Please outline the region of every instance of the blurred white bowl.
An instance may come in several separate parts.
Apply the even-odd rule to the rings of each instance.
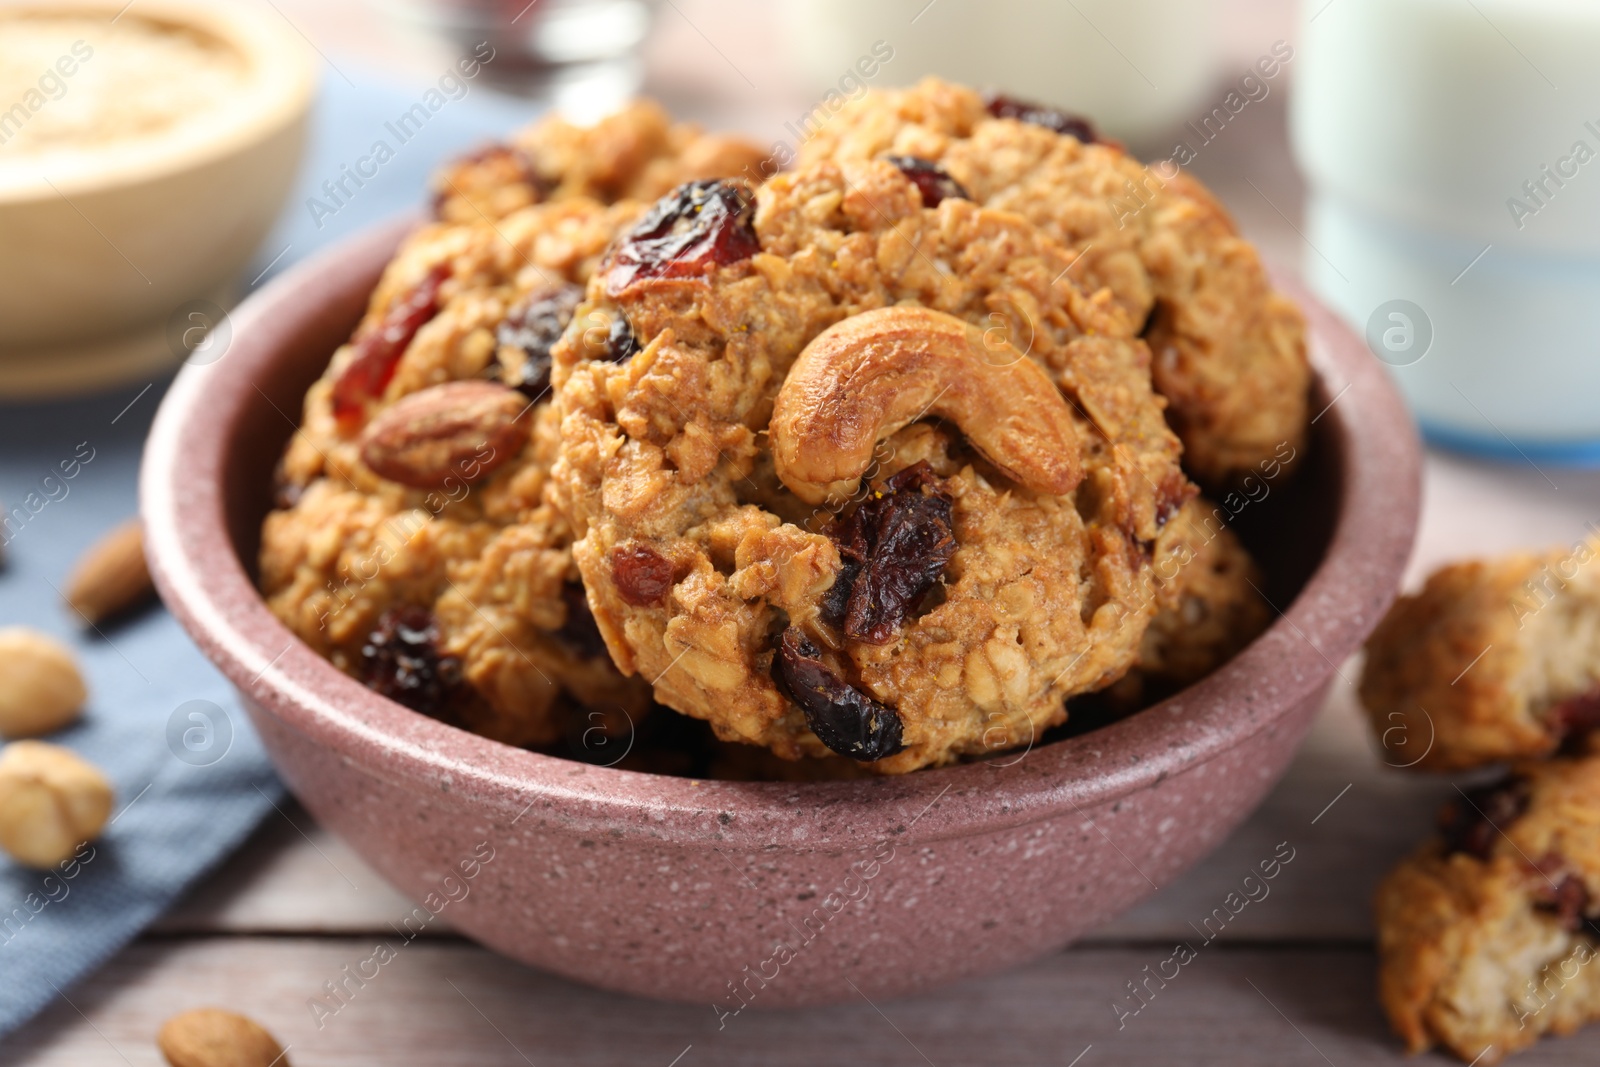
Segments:
[[[301,38],[272,11],[204,0],[140,0],[126,9],[120,0],[0,2],[0,34],[26,17],[59,20],[83,16],[106,26],[86,30],[70,63],[53,56],[36,73],[50,93],[0,100],[0,120],[13,144],[0,146],[0,395],[19,396],[107,385],[179,361],[166,336],[169,317],[189,300],[223,302],[282,207],[300,162],[316,74]],[[156,68],[134,85],[138,58],[125,41],[131,25],[218,51],[232,74],[225,91],[211,95],[195,70]],[[187,94],[185,116],[127,135],[116,84],[103,81],[114,68],[131,94]],[[75,136],[112,116],[120,129],[114,137]],[[46,142],[38,133],[47,128],[60,136]]]

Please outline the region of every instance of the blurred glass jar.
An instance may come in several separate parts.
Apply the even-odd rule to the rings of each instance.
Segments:
[[[1600,362],[1594,351],[1600,332],[1600,160],[1600,4],[1576,0],[1307,0],[1291,119],[1296,154],[1308,180],[1306,273],[1314,287],[1366,335],[1375,355],[1391,366],[1429,438],[1441,444],[1505,458],[1600,463]]]
[[[444,39],[464,53],[483,41],[493,47],[496,61],[484,71],[501,88],[555,96],[557,104],[569,112],[603,114],[637,91],[642,79],[636,53],[649,32],[657,0],[378,0],[378,5],[402,23]]]
[[[1197,0],[1075,0],[1071,3],[1045,3],[1029,0],[785,0],[789,45],[817,92],[832,88],[879,40],[893,49],[893,58],[872,81],[876,85],[907,85],[929,74],[1062,107],[1090,118],[1103,132],[1135,144],[1148,143],[1187,120],[1207,96],[1219,67],[1214,6]]]

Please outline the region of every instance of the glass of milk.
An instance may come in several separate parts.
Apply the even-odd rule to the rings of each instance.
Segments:
[[[1292,123],[1295,152],[1308,180],[1306,273],[1314,288],[1366,335],[1375,356],[1390,365],[1428,437],[1439,444],[1513,459],[1600,464],[1600,62],[1600,4],[1580,0],[1306,0],[1298,49]]]

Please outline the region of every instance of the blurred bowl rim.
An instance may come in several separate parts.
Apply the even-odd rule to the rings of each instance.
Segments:
[[[360,278],[374,279],[414,220],[406,218],[375,227],[315,255],[279,276],[239,307],[229,356],[213,365],[185,367],[162,402],[145,451],[140,485],[147,551],[159,590],[179,621],[239,691],[281,723],[342,755],[366,774],[519,818],[534,808],[572,830],[652,839],[664,846],[780,848],[790,852],[859,847],[862,827],[901,825],[916,811],[916,842],[966,837],[1097,807],[1199,766],[1283,721],[1339,674],[1339,664],[1359,647],[1394,599],[1413,544],[1420,514],[1421,446],[1414,426],[1389,376],[1353,331],[1295,280],[1275,271],[1273,281],[1305,311],[1324,428],[1341,472],[1337,513],[1326,551],[1295,600],[1251,646],[1200,682],[1133,716],[1085,734],[1035,749],[1008,766],[1005,758],[866,780],[809,783],[716,781],[619,770],[514,748],[437,722],[378,695],[324,660],[273,615],[247,573],[230,537],[223,481],[238,419],[311,315],[306,307]]]
[[[90,194],[149,182],[199,168],[264,141],[306,116],[318,85],[318,74],[311,48],[287,19],[231,0],[91,0],[0,0],[0,25],[21,14],[58,18],[105,16],[109,20],[129,17],[195,31],[223,42],[238,53],[249,67],[246,84],[236,99],[205,111],[197,120],[181,122],[170,130],[70,151],[21,157],[15,166],[6,167],[0,155],[0,206],[25,205],[69,194]]]

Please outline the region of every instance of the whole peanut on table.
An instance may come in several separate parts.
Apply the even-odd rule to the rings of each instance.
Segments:
[[[101,770],[66,748],[40,741],[24,740],[10,743],[0,751],[0,847],[20,863],[37,868],[49,868],[69,858],[80,844],[98,836],[109,817],[115,793]]]
[[[0,628],[0,738],[10,739],[40,736],[65,727],[78,718],[87,695],[86,687],[70,650],[60,642],[42,633],[23,627]]]

